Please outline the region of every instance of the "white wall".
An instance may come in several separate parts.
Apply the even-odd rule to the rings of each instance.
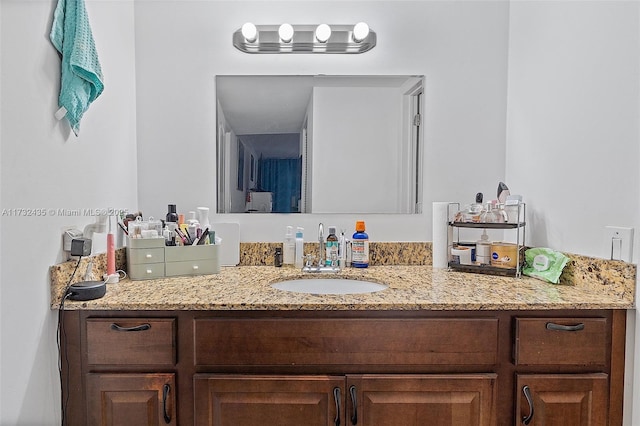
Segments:
[[[105,77],[105,90],[83,117],[79,138],[73,137],[66,122],[57,122],[54,118],[60,84],[60,60],[48,39],[54,2],[50,0],[15,0],[0,2],[1,32],[0,85],[2,89],[0,133],[0,188],[2,209],[41,208],[48,212],[46,216],[32,217],[2,215],[0,223],[2,236],[0,248],[1,338],[0,425],[60,425],[60,397],[57,364],[56,332],[57,314],[49,309],[50,299],[49,266],[63,261],[60,228],[66,225],[84,226],[94,220],[90,217],[66,217],[49,214],[48,209],[69,208],[135,208],[137,201],[135,126],[135,101],[133,19],[133,1],[87,0],[87,7]],[[106,246],[101,240],[96,246]]]
[[[635,227],[635,264],[640,254],[640,178],[639,174],[640,148],[640,2],[616,2],[554,1],[550,2],[514,1],[510,8],[508,99],[507,115],[506,176],[510,186],[527,198],[530,229],[528,243],[535,246],[548,246],[558,250],[605,258],[607,252],[602,232],[606,225]],[[640,425],[640,409],[633,404],[640,392],[640,368],[640,353],[636,312],[628,314],[627,345],[627,368],[625,382],[625,425]]]
[[[397,212],[401,209],[396,195],[399,190],[398,169],[402,166],[400,145],[402,134],[400,126],[402,115],[401,93],[398,88],[342,87],[315,87],[313,95],[314,126],[313,141],[313,179],[315,183],[312,198],[313,211],[320,213],[335,212],[339,213],[360,212],[382,213]]]
[[[215,95],[214,78],[216,74],[403,74],[425,75],[425,143],[427,147],[425,205],[434,200],[472,201],[476,191],[494,192],[498,182],[504,178],[504,154],[508,25],[508,2],[420,1],[405,2],[387,1],[291,1],[287,2],[203,1],[136,1],[136,59],[138,115],[139,191],[141,209],[154,215],[164,214],[167,203],[174,202],[182,212],[199,205],[215,206]],[[250,55],[233,48],[230,35],[245,22],[346,23],[366,20],[378,36],[378,46],[362,55]],[[340,228],[353,229],[356,219],[365,219],[370,239],[380,241],[421,241],[430,239],[431,208],[425,208],[425,215],[228,215],[211,218],[218,221],[231,220],[241,222],[241,241],[281,241],[287,225],[303,225],[307,230],[305,239],[315,241],[318,222],[332,223]],[[201,158],[211,159],[207,166],[195,167],[179,162],[164,154],[167,150],[184,153],[200,153]],[[184,190],[197,181],[198,192]]]
[[[638,55],[640,48],[638,24],[638,2],[586,2],[578,1],[526,2],[518,1],[511,4],[510,26],[506,176],[510,185],[526,197],[532,233],[529,243],[592,256],[604,257],[603,234],[605,225],[629,226],[638,228],[640,221],[637,208],[639,183],[637,169],[640,148],[638,126],[640,115],[638,105],[640,90]]]

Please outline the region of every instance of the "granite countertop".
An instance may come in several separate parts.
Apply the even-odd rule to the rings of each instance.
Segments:
[[[373,266],[366,269],[346,269],[337,274],[322,274],[322,278],[349,278],[373,281],[390,285],[388,289],[377,293],[344,295],[321,295],[294,293],[273,289],[270,285],[277,281],[300,278],[316,278],[318,274],[302,274],[298,269],[254,266],[223,267],[220,274],[188,277],[178,277],[139,281],[125,279],[118,283],[107,285],[107,293],[103,298],[84,302],[66,300],[64,310],[261,310],[499,310],[601,309],[629,309],[634,307],[635,289],[635,276],[605,277],[600,275],[598,279],[577,279],[570,285],[554,285],[529,277],[514,278],[434,269],[429,266],[395,266]],[[63,288],[55,285],[52,289],[52,309],[58,309]]]

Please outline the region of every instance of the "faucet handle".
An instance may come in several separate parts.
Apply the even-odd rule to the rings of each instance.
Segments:
[[[313,263],[313,258],[315,257],[311,254],[307,254],[305,257],[305,266],[307,267],[311,267]]]

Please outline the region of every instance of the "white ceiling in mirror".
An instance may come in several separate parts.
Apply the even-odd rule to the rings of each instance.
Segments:
[[[310,100],[313,87],[400,87],[406,84],[408,76],[347,76],[309,75],[287,76],[277,75],[233,76],[218,76],[225,82],[216,86],[217,98],[224,110],[225,118],[238,135],[251,134],[282,134],[299,132]]]

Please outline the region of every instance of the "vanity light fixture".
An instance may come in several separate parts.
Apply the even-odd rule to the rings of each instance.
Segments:
[[[286,23],[279,25],[255,25],[251,23],[246,23],[233,33],[233,45],[238,49],[246,53],[363,53],[375,47],[377,38],[376,34],[365,22],[360,22],[354,25],[330,25],[326,24],[314,25],[293,25]]]

